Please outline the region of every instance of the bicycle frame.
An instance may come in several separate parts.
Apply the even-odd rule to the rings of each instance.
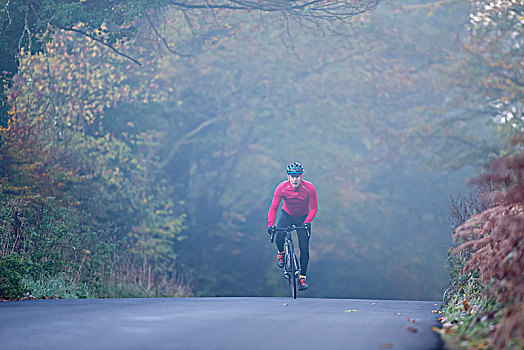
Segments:
[[[300,265],[297,256],[296,257],[292,236],[292,231],[296,231],[302,227],[291,226],[286,228],[276,228],[275,231],[271,236],[271,242],[274,243],[274,236],[276,232],[285,232],[286,234],[284,238],[284,252],[285,254],[284,259],[285,263],[284,270],[284,276],[288,281],[290,286],[293,299],[296,299],[297,291],[298,280],[300,275]]]

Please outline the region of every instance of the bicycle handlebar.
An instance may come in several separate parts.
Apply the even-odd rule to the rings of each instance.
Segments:
[[[290,232],[294,230],[302,229],[304,227],[300,226],[288,226],[290,227],[282,228],[275,228],[275,232]]]
[[[271,235],[271,243],[275,242],[274,241],[274,237],[276,232],[284,232],[289,233],[293,231],[293,230],[297,231],[299,229],[304,228],[300,226],[288,226],[290,227],[282,228],[275,228]]]

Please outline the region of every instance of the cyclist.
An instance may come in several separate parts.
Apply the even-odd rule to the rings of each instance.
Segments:
[[[271,236],[275,231],[275,222],[277,211],[281,201],[283,200],[282,210],[277,225],[278,228],[285,228],[293,224],[298,227],[303,227],[297,231],[300,253],[301,274],[299,277],[299,290],[306,290],[308,286],[306,279],[307,268],[309,259],[309,241],[311,233],[311,223],[318,210],[316,189],[314,185],[310,182],[303,180],[303,175],[304,168],[300,163],[294,162],[286,166],[287,180],[280,183],[276,188],[268,213],[268,232]],[[284,266],[284,232],[276,232],[277,259],[277,264],[280,269]]]

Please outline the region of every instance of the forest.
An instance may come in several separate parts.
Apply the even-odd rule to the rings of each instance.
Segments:
[[[443,293],[448,306],[443,334],[457,334],[456,325],[466,309],[463,281],[494,305],[499,298],[512,307],[500,310],[512,326],[494,335],[494,344],[506,344],[523,330],[522,323],[524,292],[518,282],[524,272],[523,175],[523,95],[522,34],[524,2],[517,0],[498,0],[493,2],[433,0],[423,1],[322,1],[285,3],[276,0],[199,2],[119,1],[97,5],[87,1],[10,1],[1,1],[0,49],[2,78],[0,120],[0,299],[51,297],[56,298],[210,296],[282,296],[288,293],[266,231],[267,212],[275,186],[285,179],[285,165],[298,160],[305,167],[304,178],[316,185],[320,209],[312,225],[308,297],[441,300]],[[508,267],[486,271],[490,261],[507,261]],[[513,217],[504,227],[498,219],[509,211]]]

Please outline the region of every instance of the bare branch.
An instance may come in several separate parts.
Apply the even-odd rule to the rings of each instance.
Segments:
[[[189,57],[192,55],[186,54],[182,54],[179,52],[175,50],[170,47],[168,42],[167,41],[159,32],[156,27],[153,23],[149,15],[146,12],[145,16],[148,22],[155,33],[161,40],[168,51],[181,57]]]
[[[12,22],[12,19],[8,8],[10,4],[10,2],[12,1],[8,0],[5,5],[1,12],[5,12],[7,16],[8,20],[8,24],[7,24],[6,28],[10,26]]]
[[[57,28],[59,28],[64,30],[78,33],[91,39],[102,44],[103,45],[109,48],[119,55],[131,61],[140,66],[142,66],[142,64],[137,60],[131,57],[120,51],[111,45],[103,41],[103,40],[83,31],[74,28],[61,26]]]
[[[182,11],[183,14],[186,21],[186,23],[190,29],[193,36],[196,36],[197,34],[197,32],[192,23],[190,18],[186,12],[187,11]]]
[[[200,124],[195,128],[186,134],[179,140],[176,143],[171,149],[170,153],[166,158],[165,156],[166,161],[173,158],[173,156],[177,153],[181,146],[192,142],[191,138],[203,129],[208,126],[222,119],[222,117],[218,116],[213,118],[212,118],[205,121]]]
[[[287,0],[260,0],[256,1],[242,0],[217,0],[213,2],[205,1],[198,3],[186,1],[170,1],[166,4],[179,9],[217,9],[240,10],[250,11],[255,10],[266,12],[286,12],[298,18],[302,17],[311,20],[317,20],[326,19],[342,21],[346,21],[351,18],[362,13],[374,10],[377,6],[380,0],[349,0],[344,1],[334,0],[291,1]]]

